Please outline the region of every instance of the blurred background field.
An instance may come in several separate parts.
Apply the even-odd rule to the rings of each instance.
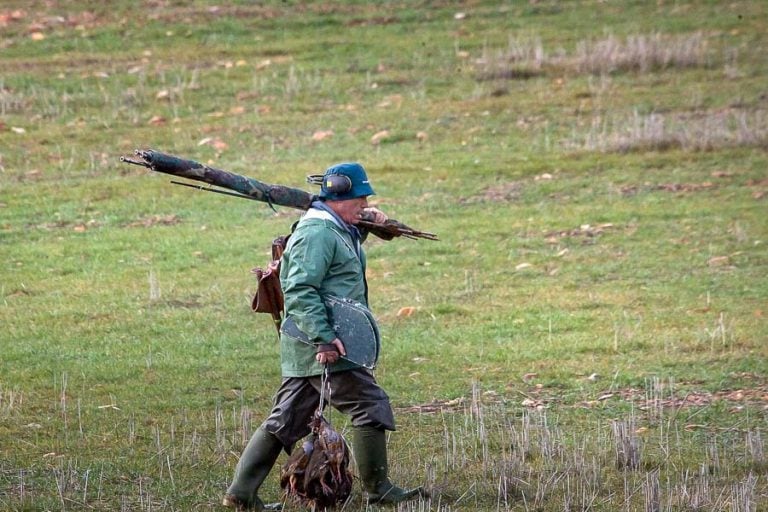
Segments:
[[[250,312],[251,268],[266,263],[272,238],[287,232],[299,213],[171,185],[167,177],[119,163],[136,148],[152,148],[269,182],[310,189],[303,179],[336,162],[354,160],[365,164],[377,192],[371,201],[397,219],[440,236],[441,241],[368,241],[371,305],[380,320],[385,343],[377,377],[393,399],[400,428],[391,436],[394,479],[431,488],[433,499],[402,506],[403,510],[759,511],[768,508],[768,462],[765,445],[768,410],[768,154],[768,22],[764,2],[483,2],[181,2],[7,1],[0,9],[0,510],[216,510],[243,445],[267,412],[280,379],[277,343],[269,320]],[[270,478],[263,497],[281,499],[275,478]],[[357,487],[346,510],[366,509]],[[335,412],[330,419],[344,431],[346,419]]]

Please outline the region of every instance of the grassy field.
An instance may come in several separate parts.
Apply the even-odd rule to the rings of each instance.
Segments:
[[[377,377],[392,398],[400,428],[390,437],[393,478],[407,485],[426,484],[433,498],[399,507],[403,510],[636,511],[768,511],[768,152],[768,16],[762,1],[470,2],[317,2],[5,1],[0,12],[0,510],[216,510],[244,444],[267,412],[280,379],[277,342],[269,320],[248,309],[255,282],[248,271],[267,262],[271,239],[288,231],[298,212],[172,186],[167,177],[119,163],[136,148],[153,148],[266,181],[310,189],[303,179],[338,161],[361,161],[378,191],[372,202],[397,219],[440,236],[440,242],[372,239],[367,245],[372,307],[380,320],[384,346]],[[275,470],[261,493],[265,499],[280,500]],[[367,509],[357,485],[345,510]],[[330,421],[346,432],[346,418],[333,412]]]

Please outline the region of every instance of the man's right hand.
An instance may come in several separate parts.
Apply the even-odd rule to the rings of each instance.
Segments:
[[[341,356],[346,355],[346,351],[341,339],[335,338],[330,344],[321,344],[317,345],[317,349],[316,360],[322,364],[331,364],[336,362]]]

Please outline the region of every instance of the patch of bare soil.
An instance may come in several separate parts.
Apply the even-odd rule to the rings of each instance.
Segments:
[[[476,80],[480,82],[502,80],[526,80],[544,75],[544,71],[540,70],[520,68],[518,69],[511,68],[509,69],[504,69],[481,72],[477,75]]]
[[[355,18],[346,23],[346,27],[347,26],[353,27],[358,26],[387,25],[401,22],[399,18],[395,16],[375,16],[368,18]]]
[[[677,193],[688,193],[711,189],[715,187],[714,183],[708,181],[701,183],[671,183],[651,185],[647,184],[642,186],[636,185],[631,185],[625,186],[620,189],[622,195],[627,196],[634,195],[641,191],[661,191]]]
[[[746,385],[735,388],[714,391],[692,390],[660,397],[652,396],[647,389],[629,388],[607,391],[599,394],[593,399],[577,402],[574,407],[588,409],[601,407],[603,403],[613,400],[619,400],[635,404],[639,410],[681,409],[699,407],[707,407],[718,402],[725,402],[731,412],[736,413],[749,406],[768,410],[768,384],[765,379],[753,374],[743,374]],[[509,389],[510,394],[516,392],[518,396],[502,396],[493,391],[477,392],[470,396],[462,396],[450,399],[436,400],[421,404],[415,404],[398,408],[398,412],[407,413],[432,414],[450,412],[476,412],[483,406],[505,403],[534,410],[548,409],[562,401],[557,392],[537,384],[528,386],[525,391]]]
[[[719,401],[727,402],[732,412],[738,412],[747,405],[757,406],[768,410],[768,386],[764,385],[751,388],[745,388],[722,390],[712,392],[692,390],[680,396],[658,397],[649,397],[646,390],[630,388],[604,393],[595,400],[585,401],[576,404],[580,407],[591,408],[600,403],[614,398],[635,403],[642,410],[654,408],[666,408],[679,409],[693,407],[705,407]]]
[[[565,230],[547,232],[544,236],[551,243],[557,243],[558,239],[575,237],[592,238],[598,236],[615,227],[613,223],[604,223],[596,225],[585,224],[576,228]]]
[[[152,215],[123,225],[126,227],[143,227],[147,228],[159,225],[175,225],[181,223],[181,218],[174,214],[170,214],[168,215]]]
[[[753,189],[752,197],[755,199],[761,199],[767,195],[768,195],[768,177],[760,180],[750,180],[747,182],[747,186]]]
[[[469,204],[487,202],[512,202],[518,199],[522,190],[522,183],[514,181],[503,183],[489,187],[480,192],[479,194],[458,199],[461,204]]]
[[[711,181],[706,181],[699,183],[672,183],[654,184],[646,183],[642,185],[627,185],[620,187],[620,193],[624,196],[631,196],[643,192],[661,191],[679,194],[683,194],[699,192],[717,188],[718,184]],[[747,181],[745,185],[752,190],[752,197],[759,200],[768,195],[768,178],[761,179],[751,179]],[[711,177],[721,180],[733,178],[733,174],[725,171],[716,171],[711,173]]]
[[[217,17],[264,20],[270,20],[290,16],[296,16],[300,13],[319,15],[337,15],[354,18],[351,24],[379,25],[397,22],[397,18],[393,16],[380,16],[375,8],[375,4],[368,5],[364,4],[316,3],[294,3],[282,5],[278,3],[271,4],[259,2],[240,5],[186,5],[165,0],[153,0],[147,3],[150,8],[147,17],[158,20],[177,23],[181,20],[187,22],[197,22]]]
[[[408,413],[431,414],[446,412],[452,412],[469,411],[476,412],[483,406],[501,403],[503,398],[493,391],[487,391],[480,394],[470,397],[461,396],[456,398],[440,400],[436,399],[430,402],[421,404],[417,404],[396,408],[397,412]]]
[[[70,221],[60,220],[52,222],[47,222],[35,225],[34,228],[36,229],[48,231],[58,229],[71,229],[76,232],[84,232],[90,229],[101,227],[101,223],[93,219],[85,222],[79,221]]]

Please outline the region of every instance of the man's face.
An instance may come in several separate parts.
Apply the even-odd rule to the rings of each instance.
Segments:
[[[352,199],[336,201],[326,201],[326,204],[338,214],[343,220],[349,224],[356,224],[361,218],[363,210],[368,207],[368,202],[367,197],[361,197]]]

